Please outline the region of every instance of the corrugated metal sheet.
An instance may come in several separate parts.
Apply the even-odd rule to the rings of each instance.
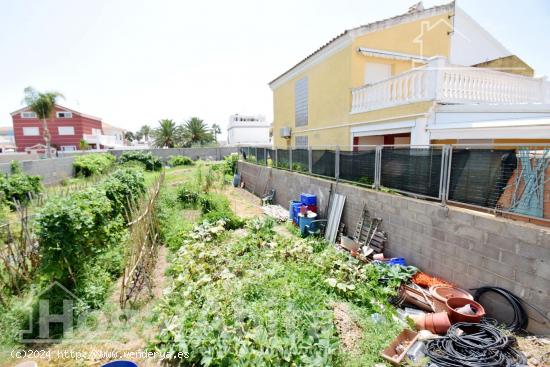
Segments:
[[[346,198],[344,195],[334,193],[329,211],[327,226],[325,233],[325,239],[331,243],[335,243],[336,238],[338,229]]]

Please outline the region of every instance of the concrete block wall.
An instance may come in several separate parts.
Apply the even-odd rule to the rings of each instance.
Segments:
[[[148,149],[143,151],[151,152],[154,155],[160,158],[165,162],[172,156],[179,155],[187,156],[195,160],[199,159],[206,160],[220,160],[229,154],[238,152],[238,147],[224,147],[202,148],[175,148],[153,149]],[[109,150],[109,152],[118,157],[127,150]]]
[[[51,185],[56,184],[67,178],[72,177],[74,174],[73,165],[74,157],[70,157],[66,158],[60,158],[36,160],[22,161],[20,163],[23,172],[30,175],[36,175],[41,176],[44,184],[47,185]],[[2,163],[0,166],[0,172],[7,174],[10,174],[10,163]]]
[[[275,202],[287,208],[289,201],[298,199],[301,192],[317,194],[320,213],[325,218],[330,189],[347,196],[342,218],[349,234],[353,233],[365,203],[372,215],[383,219],[382,229],[388,233],[388,241],[385,252],[387,256],[405,258],[409,264],[417,266],[426,272],[446,279],[465,289],[489,285],[502,287],[511,291],[540,310],[550,318],[550,229],[529,224],[496,217],[488,214],[456,207],[444,207],[437,203],[362,188],[306,175],[239,162],[239,171],[245,187],[259,195],[272,188],[276,190]],[[501,316],[505,321],[510,314],[509,306],[498,296],[486,295],[481,298],[489,313]],[[539,334],[550,334],[550,322],[526,306],[530,318],[529,331]]]

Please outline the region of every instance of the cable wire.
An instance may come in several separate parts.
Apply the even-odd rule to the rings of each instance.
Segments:
[[[507,300],[507,301],[511,306],[514,312],[513,320],[506,325],[509,330],[513,332],[526,329],[528,324],[528,317],[526,312],[522,304],[522,300],[511,292],[503,288],[488,286],[484,286],[486,287],[475,288],[474,300],[478,302],[481,296],[487,292],[493,292],[498,294]]]

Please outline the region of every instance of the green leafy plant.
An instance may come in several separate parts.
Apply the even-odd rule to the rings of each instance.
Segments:
[[[224,171],[226,174],[233,175],[236,171],[237,163],[239,159],[239,154],[237,153],[231,153],[231,154],[225,157],[224,158]]]
[[[75,170],[75,174],[78,176],[82,176],[87,177],[100,174],[106,173],[114,164],[116,160],[114,156],[110,154],[98,153],[94,153],[92,154],[87,154],[76,157],[73,163],[73,166]]]
[[[180,166],[190,166],[194,164],[193,160],[189,157],[185,156],[173,156],[168,160],[168,164],[173,167]]]
[[[19,161],[12,160],[10,163],[10,170],[11,174],[18,174],[22,173],[22,168]]]
[[[145,192],[145,179],[142,171],[140,170],[129,168],[121,168],[112,173],[108,178],[101,182],[100,186],[105,192],[106,197],[111,201],[113,216],[122,215],[125,219],[127,216],[129,207],[137,201]]]
[[[133,151],[126,151],[120,156],[119,161],[120,163],[124,163],[132,161],[136,161],[140,162],[144,164],[147,171],[159,171],[162,167],[162,162],[158,157],[154,156],[149,152]]]
[[[13,208],[15,207],[14,201],[21,203],[27,203],[31,198],[33,196],[43,191],[43,187],[41,181],[41,177],[39,176],[28,175],[20,173],[15,173],[8,177],[0,176],[0,193],[4,200],[8,202],[8,205]]]

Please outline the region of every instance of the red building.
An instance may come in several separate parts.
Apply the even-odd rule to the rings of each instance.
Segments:
[[[101,119],[72,110],[59,105],[55,105],[55,110],[51,118],[47,120],[48,128],[51,135],[51,147],[59,150],[70,151],[79,149],[81,139],[88,140],[101,141],[98,139],[90,139],[90,137],[102,137],[103,135]],[[35,149],[39,150],[45,143],[43,136],[43,130],[42,121],[37,118],[36,114],[26,107],[12,113],[13,129],[18,153]],[[90,148],[106,148],[107,146],[100,145],[99,147],[92,143]]]

